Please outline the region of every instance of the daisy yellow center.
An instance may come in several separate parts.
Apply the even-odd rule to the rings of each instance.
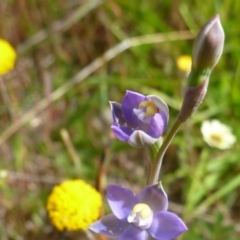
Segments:
[[[211,138],[214,142],[221,143],[223,140],[223,136],[222,136],[218,134],[211,134]]]
[[[128,221],[129,223],[133,223],[137,226],[143,229],[145,229],[149,227],[151,225],[153,217],[153,213],[151,209],[148,205],[143,203],[139,203],[134,206],[131,213],[128,217]]]
[[[80,230],[78,229],[86,230],[89,225],[96,220],[99,216],[100,209],[102,205],[102,198],[99,192],[85,182],[81,180],[67,180],[61,184],[54,187],[52,192],[49,197],[47,203],[47,210],[51,221],[54,226],[60,231],[65,230]]]

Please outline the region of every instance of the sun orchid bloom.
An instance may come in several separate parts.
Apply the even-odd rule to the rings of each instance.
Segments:
[[[95,232],[114,239],[125,240],[145,240],[150,235],[153,239],[160,240],[171,240],[187,230],[187,228],[181,219],[173,213],[167,211],[168,205],[168,201],[167,196],[162,187],[161,183],[150,185],[143,189],[139,195],[137,195],[129,189],[116,185],[109,185],[107,188],[107,196],[108,202],[113,213],[95,222],[88,227]]]
[[[155,143],[163,133],[166,128],[168,121],[169,116],[169,112],[168,107],[165,102],[158,97],[153,95],[145,96],[137,92],[127,91],[123,99],[122,104],[115,102],[110,102],[112,113],[113,119],[113,123],[111,128],[116,137],[122,141],[126,142],[135,147],[143,147],[147,145],[151,145]]]

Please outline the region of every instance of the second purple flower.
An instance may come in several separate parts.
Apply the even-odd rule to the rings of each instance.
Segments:
[[[107,188],[107,196],[108,202],[113,213],[106,216],[90,225],[89,229],[99,234],[101,234],[112,239],[127,240],[147,240],[151,235],[151,239],[160,240],[172,240],[187,230],[185,223],[175,214],[167,211],[168,207],[168,198],[162,187],[161,182],[153,185],[148,186],[141,191],[139,195],[137,195],[129,189],[116,185],[109,185]]]
[[[112,130],[116,137],[122,141],[126,142],[135,147],[145,147],[143,146],[154,144],[163,133],[166,128],[168,122],[169,116],[169,112],[167,104],[157,96],[151,95],[145,96],[137,92],[127,91],[123,99],[122,104],[115,102],[110,102],[113,118]]]

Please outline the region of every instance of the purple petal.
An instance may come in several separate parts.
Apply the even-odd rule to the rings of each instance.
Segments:
[[[159,240],[171,240],[175,238],[187,230],[187,228],[183,221],[176,215],[174,213],[166,212],[159,212],[154,215],[154,216],[152,224],[147,230],[151,236]]]
[[[115,217],[114,214],[111,214],[101,219],[100,220],[95,222],[89,226],[89,229],[95,232],[103,235],[109,237],[115,238],[119,238],[126,229],[128,228],[129,224],[130,223],[124,222]]]
[[[147,131],[147,134],[154,138],[159,138],[163,133],[166,128],[167,124],[167,119],[164,113],[156,113],[153,117],[150,123],[149,122],[149,127]]]
[[[139,197],[139,201],[142,203],[146,203],[151,209],[154,213],[161,211],[166,211],[168,207],[168,201],[167,196],[162,187],[161,182],[156,184],[155,184],[147,187],[142,190],[138,197]]]
[[[133,109],[136,108],[138,108],[140,103],[145,100],[146,100],[146,97],[143,95],[135,92],[129,91],[127,91],[123,99],[122,104],[122,112],[123,116],[126,121],[127,122],[134,127],[137,127],[139,122],[138,117],[133,113]]]
[[[150,136],[141,130],[136,130],[134,131],[133,131],[128,140],[128,143],[133,146],[136,147],[143,147],[154,144],[158,139],[156,138],[154,138]]]
[[[129,137],[132,133],[133,131],[131,129],[124,127],[119,127],[115,124],[112,124],[111,128],[115,136],[120,140],[126,142],[128,142]]]
[[[116,102],[110,102],[110,104],[113,120],[115,124],[120,125],[124,125],[126,122],[122,115],[121,104],[120,104]]]
[[[124,232],[121,236],[120,240],[145,240],[147,235],[147,234],[146,230],[144,230],[135,226],[136,225],[130,225],[128,229],[125,231]]]
[[[117,218],[121,220],[126,221],[128,216],[131,212],[135,204],[136,205],[138,202],[139,204],[138,199],[134,192],[133,192],[129,189],[116,185],[108,185],[107,190],[107,198],[111,209],[113,213]]]
[[[147,99],[151,101],[158,107],[159,111],[159,113],[163,113],[166,117],[168,123],[169,115],[169,109],[166,103],[160,98],[156,96],[152,95],[149,95],[145,97],[147,98]]]

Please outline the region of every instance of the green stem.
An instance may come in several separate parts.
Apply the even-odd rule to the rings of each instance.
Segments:
[[[154,184],[158,182],[158,180],[162,163],[163,159],[163,157],[167,149],[173,138],[179,129],[183,122],[182,120],[177,119],[174,124],[170,131],[166,137],[162,145],[157,154],[153,165],[150,172],[150,176],[148,181],[148,185]]]

